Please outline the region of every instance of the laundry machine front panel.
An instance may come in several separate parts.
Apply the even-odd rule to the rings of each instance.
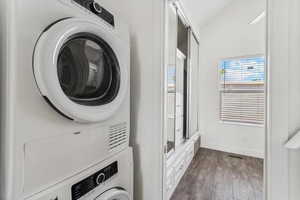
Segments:
[[[23,199],[30,200],[132,200],[133,190],[133,166],[132,149],[128,148],[123,151],[102,162],[95,165],[85,170],[50,187],[40,192]]]
[[[86,9],[90,11],[94,14],[99,17],[110,25],[114,27],[115,26],[115,22],[114,15],[107,10],[98,3],[96,1],[92,0],[72,0],[77,3]]]
[[[73,185],[71,189],[72,199],[73,200],[77,200],[79,199],[97,187],[101,184],[108,180],[118,173],[118,162],[116,161],[88,177]]]
[[[70,133],[66,133],[60,136],[27,142],[24,146],[24,182],[23,191],[29,194],[42,190],[50,186],[54,183],[60,182],[71,176],[104,159],[109,159],[113,155],[125,149],[129,146],[128,141],[128,134],[126,134],[126,124],[123,123],[108,127],[99,126],[91,128],[80,132]]]
[[[102,24],[87,20],[73,18],[60,21],[45,30],[37,43],[34,54],[34,73],[36,81],[41,93],[49,104],[59,113],[72,120],[83,123],[89,123],[102,121],[106,120],[115,114],[123,102],[129,90],[129,44],[119,39],[110,28]]]

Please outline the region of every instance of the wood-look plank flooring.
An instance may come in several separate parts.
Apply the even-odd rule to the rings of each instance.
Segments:
[[[206,149],[200,149],[175,191],[171,199],[172,200],[263,200],[263,160],[244,156],[237,155]]]

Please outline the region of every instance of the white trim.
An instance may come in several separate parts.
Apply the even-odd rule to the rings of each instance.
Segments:
[[[266,46],[265,53],[266,60],[265,69],[265,125],[264,130],[265,136],[265,144],[264,148],[265,152],[264,159],[265,159],[264,166],[264,180],[263,195],[264,200],[268,200],[268,192],[270,192],[268,186],[268,178],[269,170],[268,172],[269,162],[269,150],[268,145],[269,143],[268,138],[269,140],[268,129],[268,121],[269,113],[268,115],[269,96],[268,92],[269,84],[269,57],[269,35],[270,31],[269,20],[270,16],[269,3],[270,0],[266,0],[266,21],[265,28],[266,26],[265,39],[265,48]]]
[[[235,148],[231,146],[220,145],[216,144],[208,143],[202,143],[201,146],[203,148],[205,148],[220,151],[224,152],[231,153],[248,156],[258,158],[264,159],[264,152],[256,151],[258,150],[249,149]]]
[[[178,14],[185,25],[191,29],[198,43],[200,43],[199,40],[200,42],[199,37],[200,39],[198,31],[195,31],[194,26],[198,27],[191,20],[190,16],[188,16],[186,10],[183,5],[181,0],[166,0],[168,1],[174,4],[174,5],[178,10]]]
[[[262,53],[257,53],[259,54],[254,54],[244,55],[229,57],[224,57],[220,59],[220,62],[229,60],[242,59],[252,58],[261,57],[265,57],[266,59],[266,55]]]
[[[178,57],[183,60],[187,59],[186,58],[186,54],[185,56],[177,47],[177,57]]]
[[[264,125],[260,124],[248,123],[237,122],[221,120],[219,121],[221,124],[228,125],[240,126],[244,126],[255,127],[264,128]]]
[[[266,135],[267,139],[266,152],[265,179],[265,200],[289,200],[289,163],[288,152],[284,147],[284,143],[287,141],[289,132],[289,98],[288,100],[289,82],[288,78],[289,76],[289,25],[289,1],[275,0],[268,0],[267,15],[268,20],[267,51],[268,58],[267,77],[268,84],[267,89],[267,106]]]
[[[167,147],[168,133],[167,127],[168,115],[166,103],[168,98],[168,81],[166,77],[167,77],[168,71],[167,67],[168,65],[168,58],[167,60],[169,53],[168,42],[167,37],[168,39],[168,30],[169,6],[173,3],[168,0],[164,0],[164,7],[163,22],[164,26],[163,31],[163,38],[164,36],[163,43],[163,48],[164,46],[163,55],[162,54],[163,58],[164,59],[162,69],[162,83],[161,87],[162,93],[162,116],[161,116],[163,121],[162,128],[162,148],[163,150],[162,157],[162,200],[168,199],[167,198],[167,165],[166,161],[167,161],[170,155],[167,151]]]
[[[154,5],[160,9],[154,9],[155,12],[153,14],[154,22],[158,22],[160,23],[155,23],[158,30],[154,35],[154,41],[158,41],[153,46],[154,55],[156,55],[157,49],[159,49],[158,55],[160,55],[158,59],[154,56],[154,60],[154,65],[161,66],[156,68],[157,70],[156,72],[160,74],[160,77],[157,76],[158,81],[160,86],[160,91],[159,98],[157,99],[159,107],[157,111],[159,112],[159,115],[156,126],[157,124],[159,127],[160,134],[159,141],[159,151],[158,149],[159,157],[159,171],[158,175],[159,179],[158,188],[159,196],[159,200],[164,200],[165,194],[164,189],[165,191],[165,154],[164,150],[165,142],[165,109],[166,109],[164,104],[165,100],[165,90],[168,90],[165,86],[166,81],[165,78],[165,69],[166,57],[165,55],[166,47],[165,41],[166,27],[165,25],[167,1],[156,1],[156,4]]]

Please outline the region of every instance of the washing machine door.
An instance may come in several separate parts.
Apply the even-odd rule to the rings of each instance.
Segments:
[[[96,200],[130,200],[130,196],[129,195],[126,191],[118,189],[112,189],[104,193],[95,199]]]
[[[129,41],[122,41],[112,29],[103,24],[87,20],[70,18],[58,22],[51,26],[42,34],[37,43],[35,48],[33,65],[36,82],[41,93],[49,104],[60,114],[70,119],[80,122],[86,123],[103,121],[115,114],[123,102],[128,90],[129,57]]]

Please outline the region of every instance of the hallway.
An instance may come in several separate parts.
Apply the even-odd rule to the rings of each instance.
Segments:
[[[206,149],[200,149],[178,186],[171,199],[172,200],[263,200],[263,160],[244,156],[237,155]]]

